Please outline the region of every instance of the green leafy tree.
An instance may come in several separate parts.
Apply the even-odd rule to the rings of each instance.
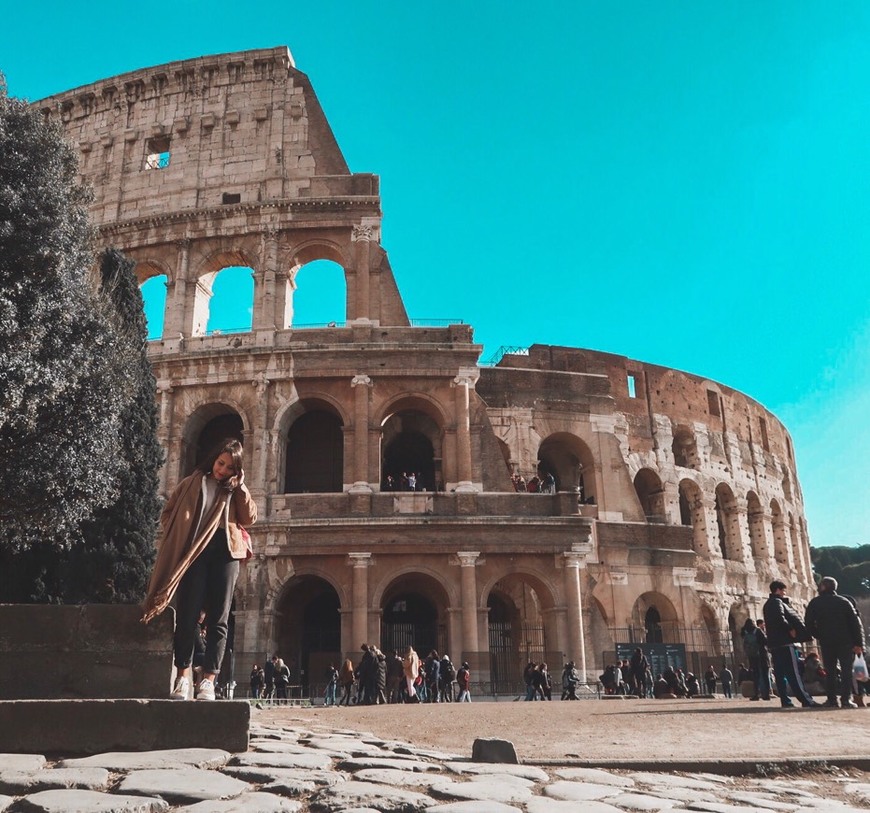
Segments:
[[[158,495],[158,472],[163,460],[163,453],[156,436],[158,417],[155,399],[155,379],[146,355],[147,329],[141,292],[133,272],[133,264],[118,251],[108,250],[101,258],[101,290],[120,342],[124,366],[134,380],[121,416],[121,449],[122,467],[118,476],[119,496],[112,504],[98,510],[82,527],[83,537],[61,556],[61,594],[64,602],[136,602],[143,597],[154,556],[154,538],[161,505]]]
[[[136,395],[136,367],[130,364],[129,343],[109,305],[112,297],[100,295],[94,267],[92,236],[87,217],[88,194],[77,182],[77,157],[63,141],[61,129],[23,101],[10,98],[0,76],[0,462],[0,601],[63,601],[66,585],[61,573],[72,548],[94,542],[93,524],[82,530],[95,511],[116,502],[123,484],[125,445],[122,429]],[[124,576],[123,596],[137,590]]]
[[[824,576],[831,576],[838,580],[840,592],[855,596],[870,595],[870,548],[870,544],[853,547],[837,546],[811,548],[811,555],[816,581]]]

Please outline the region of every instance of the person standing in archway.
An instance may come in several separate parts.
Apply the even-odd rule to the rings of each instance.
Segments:
[[[177,679],[169,698],[179,700],[189,699],[191,686],[191,667],[200,612],[205,609],[206,647],[197,694],[199,700],[215,700],[215,680],[219,672],[227,641],[229,615],[241,560],[247,559],[251,540],[243,530],[257,521],[257,508],[244,482],[241,443],[235,439],[226,439],[217,445],[192,474],[180,482],[165,505],[161,518],[161,538],[144,605],[143,623],[163,612],[177,592],[177,610],[174,650]]]

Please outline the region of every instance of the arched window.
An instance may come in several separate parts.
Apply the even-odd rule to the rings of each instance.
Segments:
[[[164,273],[150,278],[141,285],[141,293],[143,298],[144,310],[148,332],[148,340],[160,339],[163,334],[167,292],[167,277]]]
[[[441,430],[435,420],[429,415],[417,409],[410,408],[394,412],[384,421],[382,431],[382,456],[381,489],[388,491],[410,490],[423,491],[441,490],[442,486],[441,455]]]
[[[715,498],[715,505],[717,520],[717,532],[721,554],[723,559],[734,561],[743,561],[736,501],[732,491],[726,484],[721,483],[716,487]]]
[[[681,524],[693,527],[693,548],[696,553],[702,556],[709,557],[706,524],[706,517],[701,490],[697,483],[689,479],[683,479],[679,485],[679,501],[681,520]]]
[[[343,430],[341,418],[332,412],[321,409],[311,409],[296,419],[288,431],[286,443],[284,493],[320,493],[341,492],[343,488]]]
[[[634,487],[647,522],[664,523],[666,519],[664,501],[664,490],[659,475],[650,469],[644,468],[639,470],[634,479]]]
[[[254,289],[253,270],[248,267],[235,266],[225,268],[213,275],[207,275],[200,280],[200,285],[206,284],[206,277],[212,277],[207,281],[211,288],[211,295],[208,304],[208,317],[205,332],[209,335],[228,333],[246,332],[252,330]]]
[[[747,495],[747,508],[750,537],[750,542],[753,558],[762,560],[767,559],[768,554],[764,522],[764,516],[762,507],[759,498],[754,492],[750,491]]]
[[[321,259],[310,262],[297,269],[293,275],[294,285],[292,307],[292,327],[297,328],[331,326],[344,326],[346,318],[346,281],[344,267],[330,260]]]
[[[779,504],[776,500],[771,500],[771,517],[774,540],[774,557],[778,564],[787,566],[789,564],[788,547],[789,543],[787,539],[785,522],[782,510]]]
[[[595,501],[594,459],[588,447],[580,438],[568,433],[556,433],[543,440],[538,451],[538,472],[522,473],[528,480],[531,476],[549,473],[554,477],[557,491],[578,491],[581,502]]]

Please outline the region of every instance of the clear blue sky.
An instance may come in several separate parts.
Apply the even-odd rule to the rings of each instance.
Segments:
[[[864,468],[870,456],[870,315],[867,280],[870,196],[870,4],[864,2],[614,2],[534,3],[185,2],[163,7],[102,2],[13,4],[7,0],[0,32],[0,64],[12,94],[34,99],[125,71],[206,54],[286,44],[311,80],[352,170],[380,174],[384,214],[383,240],[412,318],[458,317],[472,324],[487,359],[500,345],[560,344],[605,350],[701,374],[748,393],[776,413],[792,430],[813,545],[870,543],[870,505]]]

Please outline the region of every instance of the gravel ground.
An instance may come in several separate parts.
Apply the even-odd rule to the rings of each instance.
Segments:
[[[708,760],[749,759],[761,762],[778,759],[817,760],[846,756],[870,758],[870,708],[853,710],[815,709],[781,709],[776,701],[766,703],[737,700],[592,700],[576,702],[495,702],[326,708],[278,707],[254,711],[255,719],[268,722],[327,727],[372,733],[379,737],[411,741],[416,745],[470,756],[475,737],[493,737],[512,740],[522,761],[671,760]]]

